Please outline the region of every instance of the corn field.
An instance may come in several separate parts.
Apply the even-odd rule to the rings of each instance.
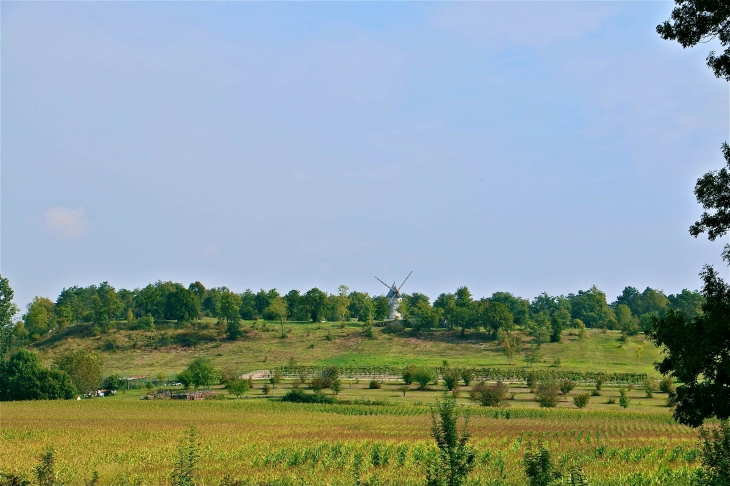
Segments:
[[[123,399],[98,399],[81,401],[15,402],[3,403],[0,436],[0,467],[4,473],[25,474],[29,479],[41,453],[48,445],[55,448],[59,480],[67,484],[83,484],[97,470],[102,484],[169,484],[179,440],[188,426],[195,425],[201,445],[197,473],[200,484],[221,484],[224,478],[244,484],[272,484],[285,485],[318,484],[343,485],[366,484],[423,485],[425,466],[436,450],[429,436],[430,418],[428,406],[307,405],[261,400],[167,401],[142,401]],[[502,409],[473,408],[469,424],[478,464],[470,477],[470,485],[524,485],[526,481],[521,461],[527,444],[545,443],[560,468],[580,467],[593,485],[689,485],[698,464],[696,431],[674,423],[668,414],[610,411]]]

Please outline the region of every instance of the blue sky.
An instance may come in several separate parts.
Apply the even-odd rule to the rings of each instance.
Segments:
[[[728,86],[714,77],[703,61],[712,44],[688,50],[659,38],[654,27],[669,16],[671,2],[267,3],[199,2],[2,3],[2,268],[23,307],[35,294],[55,297],[63,287],[108,281],[116,287],[134,288],[159,279],[243,289],[319,287],[331,293],[340,284],[378,294],[382,289],[373,275],[392,281],[415,271],[406,288],[432,296],[467,284],[478,297],[500,290],[527,297],[575,292],[596,283],[612,300],[627,285],[659,288],[671,293],[700,287],[698,273],[705,262],[720,265],[721,244],[690,237],[687,229],[701,212],[692,195],[694,181],[706,171],[723,166],[719,145],[728,138]]]

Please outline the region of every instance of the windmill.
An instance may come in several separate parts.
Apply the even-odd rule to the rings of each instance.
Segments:
[[[389,319],[398,319],[402,317],[398,310],[400,304],[402,300],[402,297],[400,291],[410,276],[414,272],[411,271],[401,285],[397,287],[395,280],[392,285],[388,285],[382,280],[376,276],[374,277],[389,289],[389,291],[386,296],[390,310]]]

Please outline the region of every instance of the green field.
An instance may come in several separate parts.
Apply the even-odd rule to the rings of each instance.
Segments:
[[[415,405],[301,405],[258,399],[195,401],[142,401],[131,391],[118,397],[67,402],[19,402],[3,404],[3,425],[0,434],[0,463],[5,471],[28,475],[45,446],[54,444],[60,479],[68,484],[82,484],[97,470],[104,484],[168,484],[175,459],[177,444],[187,426],[196,424],[201,445],[199,468],[200,484],[219,484],[226,475],[245,484],[312,484],[353,485],[357,477],[372,484],[423,485],[425,465],[435,448],[429,437],[428,407]],[[687,484],[698,465],[696,434],[692,430],[674,423],[668,414],[616,409],[597,411],[506,408],[502,409],[474,408],[469,427],[477,453],[477,467],[471,476],[472,484],[525,485],[521,460],[528,443],[545,443],[560,466],[577,465],[595,485],[636,485]]]
[[[410,364],[440,366],[445,359],[451,366],[528,368],[520,353],[510,363],[498,342],[479,332],[440,331],[413,336],[409,334],[390,334],[376,327],[372,338],[366,337],[360,323],[348,323],[344,329],[337,323],[291,323],[284,325],[288,335],[282,339],[278,324],[269,322],[252,330],[250,321],[244,325],[248,332],[243,339],[232,342],[223,337],[222,330],[214,326],[213,320],[203,322],[204,329],[173,330],[152,332],[117,330],[97,337],[80,337],[71,333],[66,336],[47,339],[34,346],[48,363],[65,350],[81,348],[100,351],[104,358],[104,373],[139,374],[176,373],[182,370],[197,356],[208,356],[217,367],[234,367],[242,372],[286,365],[292,359],[299,365],[381,366],[405,366]],[[535,369],[548,369],[558,357],[563,370],[646,373],[656,375],[652,364],[660,358],[660,352],[641,335],[630,337],[628,343],[620,343],[618,331],[587,330],[585,339],[580,341],[574,331],[564,332],[562,342],[541,345],[542,360],[534,365]],[[201,342],[193,347],[176,345],[158,346],[161,334],[167,335],[169,342],[184,334],[202,337]],[[104,351],[109,342],[114,341],[116,352]],[[531,339],[523,335],[523,345],[527,346]],[[637,346],[642,346],[641,357],[637,356]]]
[[[371,390],[369,378],[344,378],[338,405],[283,404],[278,398],[296,385],[293,379],[284,380],[265,395],[263,379],[238,400],[220,386],[213,387],[220,399],[199,401],[139,400],[149,392],[144,388],[120,391],[116,396],[77,401],[2,403],[0,418],[0,467],[3,472],[30,476],[44,448],[55,447],[59,479],[67,484],[84,484],[96,470],[103,484],[169,484],[179,442],[188,426],[196,425],[201,455],[198,465],[199,484],[227,484],[332,485],[374,484],[423,485],[426,464],[436,448],[430,437],[430,407],[442,394],[440,383],[418,391],[414,384],[404,397],[400,380],[392,379]],[[118,330],[98,337],[80,337],[73,328],[33,346],[48,364],[66,350],[82,348],[102,353],[105,373],[172,377],[198,356],[206,356],[219,368],[231,367],[241,373],[290,365],[359,367],[420,365],[461,367],[646,374],[658,377],[652,365],[661,355],[642,335],[621,343],[619,332],[589,330],[583,340],[570,331],[563,334],[563,342],[541,346],[542,358],[531,369],[519,354],[510,363],[499,343],[480,333],[439,332],[417,335],[391,334],[377,328],[371,338],[356,323],[286,324],[286,338],[272,322],[248,331],[243,339],[230,343],[212,322],[202,322],[201,328],[150,332]],[[595,390],[593,382],[581,382],[552,409],[539,408],[527,384],[515,380],[509,384],[510,399],[504,408],[484,408],[469,399],[470,386],[459,387],[457,402],[471,412],[469,429],[477,452],[477,467],[469,479],[473,485],[526,485],[521,459],[528,444],[545,443],[561,471],[580,466],[592,485],[689,485],[699,465],[696,431],[674,423],[663,392],[648,398],[642,388],[608,382],[583,411],[575,407],[571,396]],[[628,388],[629,406],[625,410],[618,405],[619,388]],[[186,336],[198,336],[196,346],[168,344]]]

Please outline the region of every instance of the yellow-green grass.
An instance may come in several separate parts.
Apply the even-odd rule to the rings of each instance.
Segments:
[[[0,466],[4,472],[31,474],[41,452],[50,445],[55,448],[59,479],[69,484],[82,484],[97,470],[103,484],[168,484],[179,441],[187,427],[195,424],[201,445],[198,472],[201,484],[218,484],[224,476],[268,484],[354,484],[357,473],[363,481],[377,476],[382,482],[395,485],[423,484],[425,465],[435,446],[429,436],[430,419],[427,407],[406,404],[387,406],[347,405],[309,405],[274,402],[264,399],[194,401],[141,401],[131,391],[117,397],[77,401],[14,402],[1,404]],[[593,485],[687,484],[698,464],[696,432],[673,422],[668,414],[621,410],[533,410],[510,408],[513,418],[494,417],[494,409],[473,407],[469,427],[477,454],[477,465],[471,479],[487,484],[502,477],[502,484],[523,486],[526,482],[521,461],[528,442],[545,443],[559,466],[565,470],[571,465],[581,466]]]
[[[205,321],[211,329],[196,332],[218,335],[219,339],[192,347],[169,346],[153,349],[146,344],[164,332],[172,337],[192,330],[175,330],[151,332],[118,330],[96,337],[80,337],[73,334],[62,339],[54,338],[34,345],[48,364],[63,351],[81,348],[103,352],[105,373],[137,374],[178,373],[197,356],[207,356],[218,367],[232,367],[242,372],[285,365],[293,359],[298,365],[389,366],[421,365],[440,366],[445,359],[451,366],[528,368],[521,354],[516,355],[510,363],[500,344],[482,332],[468,332],[463,336],[457,331],[442,331],[417,335],[387,333],[376,327],[372,338],[367,337],[359,323],[349,323],[344,329],[337,323],[306,324],[292,323],[284,325],[289,335],[281,339],[277,323],[267,323],[265,333],[260,326],[250,330],[251,323],[243,323],[248,332],[242,339],[233,342],[225,339],[220,329]],[[652,364],[660,359],[660,352],[641,335],[630,337],[628,343],[620,343],[618,331],[588,330],[583,341],[572,331],[563,333],[563,343],[545,343],[541,348],[542,359],[534,365],[535,369],[548,369],[557,358],[561,361],[561,370],[646,373],[656,375]],[[116,342],[116,352],[102,351],[110,339]],[[531,341],[523,335],[524,345]]]

